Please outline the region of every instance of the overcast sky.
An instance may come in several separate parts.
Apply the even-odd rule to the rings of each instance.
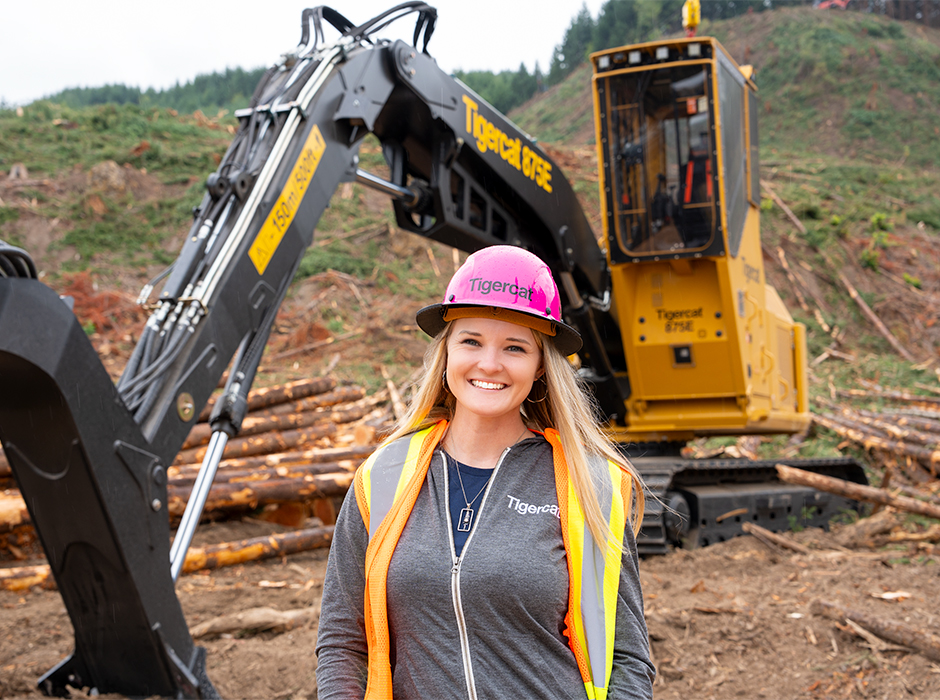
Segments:
[[[0,71],[0,98],[8,104],[23,104],[69,87],[94,87],[112,83],[159,89],[186,82],[197,75],[237,67],[249,69],[271,64],[300,41],[300,11],[316,3],[299,0],[228,0],[220,3],[201,0],[163,0],[145,3],[130,0],[3,0],[0,15],[0,45],[3,55]],[[438,24],[428,48],[443,70],[516,70],[522,62],[532,72],[536,62],[546,72],[554,49],[583,3],[595,19],[603,0],[431,0],[439,10]],[[329,4],[358,25],[396,4],[395,0],[335,0]],[[385,36],[410,39],[416,14],[395,24]]]

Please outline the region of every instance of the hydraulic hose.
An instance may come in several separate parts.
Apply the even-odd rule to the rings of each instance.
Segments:
[[[34,262],[28,253],[22,249],[8,244],[0,239],[0,276],[5,277],[14,277],[38,279],[38,274]]]

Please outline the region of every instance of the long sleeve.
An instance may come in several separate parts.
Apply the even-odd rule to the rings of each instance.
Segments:
[[[625,553],[622,558],[612,670],[608,694],[609,700],[651,700],[653,696],[652,685],[655,671],[650,658],[648,634],[644,614],[644,607],[640,583],[637,550],[632,530],[628,522],[624,543]]]
[[[364,617],[364,572],[368,535],[356,502],[354,489],[349,489],[336,522],[324,583],[316,652],[318,657],[317,682],[319,700],[346,700],[364,697],[367,679],[368,657]]]

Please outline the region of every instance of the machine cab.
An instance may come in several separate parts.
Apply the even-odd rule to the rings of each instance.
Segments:
[[[600,195],[615,314],[619,324],[627,369],[616,377],[630,387],[621,439],[634,441],[685,440],[701,435],[794,432],[806,426],[810,420],[806,395],[805,329],[794,321],[765,276],[760,238],[760,206],[756,89],[749,67],[739,67],[714,38],[699,37],[659,41],[601,51],[592,55],[597,148],[600,166]]]
[[[593,54],[596,111],[606,199],[605,211],[611,262],[637,262],[650,259],[723,255],[728,248],[734,256],[743,232],[748,200],[759,204],[757,117],[755,87],[746,76],[750,68],[740,69],[713,38],[696,38],[638,45]]]

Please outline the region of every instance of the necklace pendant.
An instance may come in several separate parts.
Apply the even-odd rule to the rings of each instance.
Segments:
[[[457,531],[462,532],[469,532],[472,526],[474,515],[474,510],[468,507],[461,510],[459,520],[457,527]]]

